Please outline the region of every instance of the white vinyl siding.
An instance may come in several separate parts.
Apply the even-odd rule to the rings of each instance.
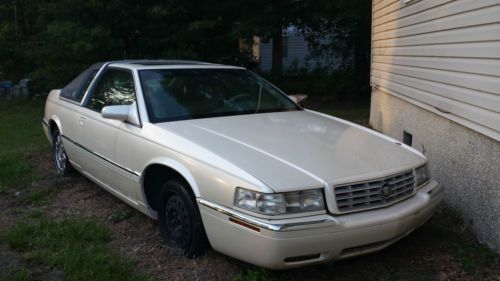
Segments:
[[[288,69],[293,63],[297,62],[299,67],[303,67],[305,65],[309,51],[308,43],[304,39],[303,37],[298,34],[294,32],[290,32],[283,36],[283,44],[287,49],[286,55],[283,51],[283,68]],[[272,39],[267,43],[261,43],[260,64],[260,69],[264,71],[270,71],[272,64]],[[314,67],[315,64],[313,60]]]
[[[333,62],[333,65],[329,65],[334,69],[340,65],[340,58],[329,58],[328,61],[318,58],[310,58],[310,50],[308,42],[305,39],[294,27],[289,27],[283,35],[283,46],[284,48],[282,61],[284,70],[286,70],[293,66],[298,68],[307,67],[312,70],[320,66],[325,66],[329,62]],[[259,41],[259,67],[261,71],[267,71],[271,70],[272,64],[272,38],[267,42]],[[322,44],[326,44],[330,43],[330,39],[323,39],[319,41]]]
[[[418,105],[423,105],[437,109],[440,114],[500,141],[500,0],[415,0],[405,4],[403,0],[372,0],[372,60],[371,77],[372,85],[383,91],[403,98]]]

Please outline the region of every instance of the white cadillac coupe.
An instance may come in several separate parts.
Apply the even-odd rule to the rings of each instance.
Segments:
[[[442,199],[442,187],[429,177],[425,157],[414,149],[379,133],[337,118],[301,108],[295,96],[289,97],[268,82],[244,68],[190,61],[117,61],[93,65],[61,90],[52,90],[47,98],[43,127],[52,145],[56,171],[60,175],[67,175],[73,168],[146,215],[158,220],[161,233],[169,246],[182,249],[187,257],[198,256],[207,245],[219,252],[256,265],[276,269],[290,268],[345,258],[380,250],[405,236],[428,220]]]

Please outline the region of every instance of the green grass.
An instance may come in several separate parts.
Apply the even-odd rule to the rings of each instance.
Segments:
[[[132,261],[122,257],[112,251],[108,245],[110,238],[109,228],[95,220],[70,218],[59,221],[47,219],[42,208],[35,208],[24,217],[19,224],[8,230],[2,230],[1,236],[13,250],[23,252],[23,256],[27,259],[26,264],[7,273],[1,280],[9,281],[18,280],[31,280],[36,279],[35,273],[31,268],[56,268],[64,272],[65,280],[73,281],[82,280],[150,280],[133,272],[134,265]],[[51,150],[41,124],[45,102],[41,100],[22,100],[10,101],[0,100],[0,129],[2,133],[0,140],[0,194],[14,188],[17,192],[40,178],[33,163],[33,158],[47,153]],[[57,190],[53,187],[45,186],[39,184],[36,188],[29,189],[22,201],[37,207],[47,204]],[[113,220],[119,221],[124,220],[133,215],[127,210],[114,213]]]
[[[327,114],[359,124],[367,126],[368,124],[370,112],[370,104],[364,100],[363,102],[357,101],[330,101],[324,102],[320,100],[316,100],[315,101],[313,97],[311,101],[306,100],[305,104],[305,108],[317,111]]]
[[[479,244],[472,243],[465,240],[458,240],[455,244],[452,253],[455,259],[459,261],[463,269],[469,274],[476,280],[484,280],[486,276],[484,274],[481,270],[482,269],[491,267],[495,261],[497,254],[487,247],[483,245]]]
[[[37,177],[36,176],[28,159],[30,157],[21,151],[5,150],[0,151],[0,190],[5,192],[11,187],[15,185],[21,185],[28,184]]]
[[[258,268],[260,269],[248,269],[239,273],[236,277],[234,281],[271,281],[275,280],[268,271],[262,268]]]
[[[35,189],[31,191],[26,199],[27,202],[30,203],[35,206],[41,206],[47,204],[52,194],[53,196],[57,189],[44,186]]]
[[[14,270],[7,273],[4,277],[0,278],[0,281],[29,281],[34,280],[31,275],[31,274],[28,270],[22,269],[20,270]]]
[[[41,120],[42,121],[44,106],[44,101],[40,100],[29,100],[24,99],[15,101],[0,100],[0,131],[2,135],[0,139],[0,192],[5,192],[9,187],[27,185],[38,178],[32,166],[31,158],[43,152],[47,152],[50,148],[43,132]]]
[[[369,114],[369,107],[349,108],[344,108],[340,107],[336,108],[334,107],[332,108],[324,108],[323,107],[322,112],[343,119],[356,123],[361,124],[368,124]]]
[[[109,280],[140,281],[149,279],[133,272],[133,262],[113,253],[107,245],[110,240],[110,233],[108,228],[95,220],[68,218],[61,221],[55,221],[41,217],[34,220],[25,220],[4,233],[4,238],[11,248],[25,253],[25,257],[29,257],[30,263],[53,267],[63,270],[67,281],[94,280]]]
[[[111,217],[111,221],[115,223],[117,223],[126,220],[130,218],[136,213],[134,210],[130,209],[125,209],[127,210],[116,210],[112,212]]]
[[[487,279],[488,270],[493,268],[496,261],[499,257],[493,250],[482,244],[473,237],[469,231],[459,231],[454,227],[459,226],[459,228],[465,227],[466,223],[464,222],[460,213],[450,207],[446,212],[446,217],[447,221],[438,223],[433,221],[426,224],[422,227],[429,237],[433,238],[429,240],[431,247],[443,248],[446,252],[450,253],[453,259],[457,261],[461,268],[475,280],[483,280]]]

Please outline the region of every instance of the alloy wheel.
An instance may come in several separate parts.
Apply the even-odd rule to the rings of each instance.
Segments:
[[[56,169],[59,174],[63,174],[66,168],[67,162],[67,157],[62,140],[62,139],[59,133],[56,133],[55,137],[54,154],[54,158],[56,166]]]

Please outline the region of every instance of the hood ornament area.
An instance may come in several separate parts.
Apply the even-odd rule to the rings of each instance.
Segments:
[[[387,198],[391,195],[392,191],[392,190],[391,186],[387,183],[384,183],[381,189],[381,193],[382,197]]]

